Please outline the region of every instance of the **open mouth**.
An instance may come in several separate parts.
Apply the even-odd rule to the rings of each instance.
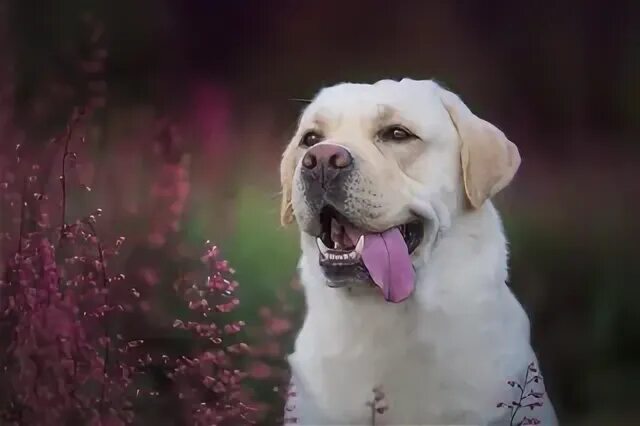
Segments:
[[[396,226],[382,232],[374,232],[359,228],[351,223],[333,207],[326,206],[321,210],[320,217],[321,231],[316,240],[319,250],[319,262],[330,282],[329,285],[336,287],[355,281],[363,281],[372,282],[382,289],[387,300],[400,301],[407,297],[413,289],[414,273],[410,256],[421,243],[424,235],[424,224],[420,219]]]

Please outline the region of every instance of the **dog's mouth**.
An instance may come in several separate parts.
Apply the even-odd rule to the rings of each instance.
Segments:
[[[420,220],[416,220],[390,228],[382,232],[376,232],[356,227],[333,207],[326,206],[320,212],[321,233],[316,239],[319,251],[319,263],[328,279],[330,286],[339,287],[355,282],[368,282],[377,285],[383,292],[385,299],[396,302],[404,300],[412,293],[415,282],[414,272],[410,256],[422,242],[424,235],[424,223]]]

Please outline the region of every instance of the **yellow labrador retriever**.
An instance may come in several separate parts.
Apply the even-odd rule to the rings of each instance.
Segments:
[[[385,80],[372,84],[341,84],[322,90],[302,114],[296,134],[286,149],[281,164],[282,222],[298,222],[302,252],[299,268],[307,303],[307,314],[290,359],[293,389],[285,416],[303,425],[354,424],[398,425],[517,425],[527,417],[548,426],[558,423],[553,408],[538,377],[536,356],[530,344],[529,319],[505,283],[507,276],[507,246],[500,219],[490,200],[511,181],[521,161],[517,148],[498,128],[474,115],[458,97],[432,81]],[[366,402],[373,400],[373,388],[381,388],[388,408],[375,412]]]

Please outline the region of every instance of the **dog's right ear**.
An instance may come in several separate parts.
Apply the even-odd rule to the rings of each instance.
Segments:
[[[291,142],[284,151],[280,166],[280,175],[282,196],[281,203],[280,219],[283,226],[286,226],[294,221],[294,216],[292,204],[292,190],[293,180],[296,164],[296,157],[295,155],[296,145]]]

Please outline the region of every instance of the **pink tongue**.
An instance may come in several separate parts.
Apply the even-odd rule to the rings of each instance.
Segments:
[[[387,301],[396,302],[401,302],[410,296],[414,289],[415,283],[415,274],[404,238],[398,228],[393,228],[381,233],[365,233],[364,247],[362,253],[363,262],[375,284],[381,289]],[[356,242],[362,233],[350,227],[345,227],[350,239]]]

